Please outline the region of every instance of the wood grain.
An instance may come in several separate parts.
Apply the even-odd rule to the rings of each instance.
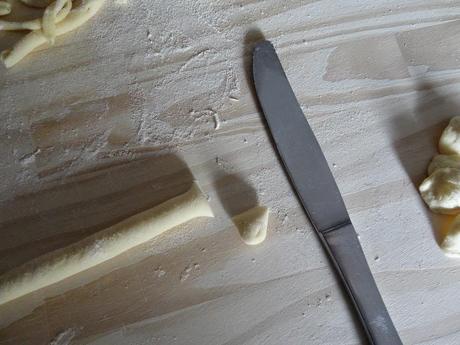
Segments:
[[[460,343],[460,267],[458,261],[445,258],[437,246],[439,227],[415,191],[434,152],[439,134],[449,118],[459,114],[460,68],[459,54],[460,28],[460,5],[454,1],[250,1],[186,0],[175,2],[136,0],[108,2],[98,16],[84,27],[60,39],[48,50],[36,52],[12,70],[0,70],[0,273],[38,256],[66,245],[186,190],[193,178],[198,180],[209,196],[217,217],[212,221],[198,220],[180,227],[105,264],[0,307],[0,344],[49,344],[67,329],[75,333],[71,344],[315,344],[364,344],[348,303],[320,245],[295,199],[265,130],[249,80],[250,53],[254,30],[259,28],[276,47],[291,84],[331,166],[384,299],[405,344],[444,345]],[[258,247],[243,245],[229,217],[258,203],[271,207],[268,239]],[[18,37],[0,33],[2,48]],[[216,130],[216,115],[221,126]]]

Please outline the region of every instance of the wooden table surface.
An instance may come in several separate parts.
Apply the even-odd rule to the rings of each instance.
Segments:
[[[38,256],[71,243],[184,191],[195,178],[208,194],[216,216],[213,220],[199,219],[174,229],[116,259],[0,307],[0,344],[131,344],[237,345],[246,344],[364,344],[348,303],[314,232],[300,209],[270,143],[249,82],[250,49],[260,30],[275,46],[298,99],[324,151],[343,196],[374,276],[404,344],[448,345],[460,343],[460,261],[444,257],[437,244],[436,222],[426,210],[416,190],[436,149],[436,140],[448,118],[460,114],[460,4],[455,1],[315,1],[185,0],[179,1],[109,0],[96,18],[80,29],[58,39],[54,47],[36,52],[14,68],[0,72],[0,273]],[[268,205],[271,210],[268,239],[260,246],[250,247],[242,243],[229,217],[256,204]],[[10,46],[22,34],[0,33],[0,49]]]

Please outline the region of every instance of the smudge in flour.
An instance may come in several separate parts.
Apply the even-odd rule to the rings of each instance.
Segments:
[[[214,129],[217,130],[219,129],[221,124],[218,113],[216,112],[213,113],[214,125]]]
[[[181,283],[186,281],[190,276],[193,270],[195,271],[199,271],[200,269],[200,265],[197,263],[193,263],[195,264],[190,264],[186,266],[184,270],[181,272],[180,277],[180,281]]]
[[[78,331],[76,328],[70,328],[58,334],[49,344],[50,345],[69,345],[74,337],[77,335]]]
[[[159,266],[155,269],[154,274],[159,278],[161,278],[165,276],[166,275],[166,271],[163,270],[161,266]]]
[[[23,166],[31,165],[30,164],[34,163],[37,155],[40,154],[41,150],[40,148],[37,148],[34,152],[27,154],[18,159]]]
[[[150,30],[147,30],[147,38],[149,42],[149,43],[153,43],[153,36]]]

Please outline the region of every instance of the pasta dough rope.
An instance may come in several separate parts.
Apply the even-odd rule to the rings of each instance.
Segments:
[[[9,68],[13,66],[38,47],[46,43],[47,39],[41,30],[35,30],[28,34],[18,42],[15,45],[11,50],[7,50],[2,52],[0,57],[6,67]],[[89,0],[76,9],[72,9],[68,16],[60,23],[56,27],[56,36],[62,35],[71,31],[79,27],[93,17],[102,6],[106,0]]]
[[[10,31],[15,30],[38,30],[42,29],[42,18],[38,18],[36,19],[20,22],[0,20],[0,30]],[[64,20],[70,12],[72,8],[72,1],[69,0],[57,15],[56,14],[55,22],[58,23]]]
[[[176,226],[198,217],[214,217],[213,213],[205,196],[196,183],[188,191],[148,210],[144,211],[72,245],[50,253],[25,264],[0,277],[0,305],[57,282],[91,268],[115,257],[126,251],[151,239]]]

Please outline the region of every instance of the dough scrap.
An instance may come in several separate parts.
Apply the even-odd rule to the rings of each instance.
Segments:
[[[106,0],[89,0],[82,3],[82,5],[75,9],[72,9],[65,19],[56,26],[55,32],[56,36],[60,36],[78,28],[94,16],[102,6]],[[35,30],[28,34],[22,39],[10,50],[6,50],[2,52],[0,57],[6,67],[9,68],[13,66],[38,47],[48,42],[42,30]]]
[[[0,1],[0,16],[9,15],[7,14],[11,13],[11,4],[5,1]]]
[[[460,212],[460,169],[450,168],[441,168],[436,170],[428,177],[423,181],[419,188],[419,190],[423,199],[433,212],[444,214],[456,214]]]
[[[434,157],[429,165],[428,170],[428,174],[431,175],[436,169],[445,168],[451,168],[460,169],[460,155],[444,155],[440,154],[442,155],[437,155]]]
[[[444,130],[441,136],[439,143],[439,149],[440,153],[445,154],[460,154],[460,116],[456,116],[451,119],[448,125]]]
[[[237,228],[242,239],[246,244],[251,245],[256,245],[262,243],[265,239],[267,234],[268,222],[269,208],[262,206],[257,206],[246,211],[234,217],[233,216],[233,221]]]
[[[440,246],[444,252],[446,256],[453,257],[460,257],[460,215],[455,217],[453,222],[446,236],[442,242]]]
[[[195,182],[190,190],[148,210],[144,211],[72,245],[40,257],[0,277],[0,305],[81,272],[117,256],[122,253],[151,239],[176,226],[198,217],[213,217],[213,213],[205,196]]]
[[[8,31],[19,30],[42,30],[42,18],[38,18],[36,19],[19,22],[0,20],[0,30]],[[65,19],[70,12],[72,8],[72,1],[68,1],[71,3],[67,3],[57,15],[55,21],[57,23],[58,23]]]

